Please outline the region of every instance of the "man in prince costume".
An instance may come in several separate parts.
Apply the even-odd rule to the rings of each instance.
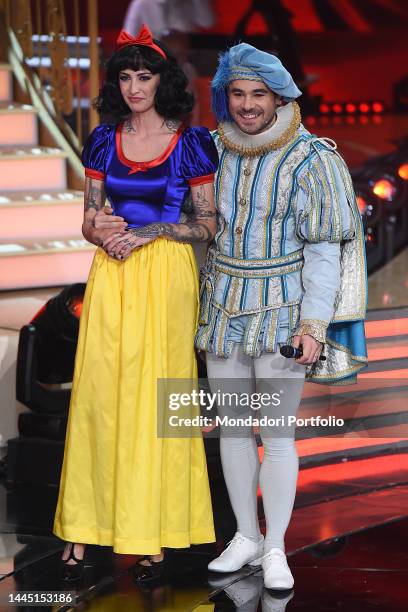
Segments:
[[[313,136],[303,127],[296,98],[301,95],[291,76],[276,57],[242,42],[222,54],[212,85],[213,109],[219,124],[214,136],[220,159],[215,185],[218,231],[202,272],[200,320],[196,340],[196,347],[206,352],[208,378],[212,391],[278,392],[283,399],[280,406],[261,406],[260,416],[296,416],[305,379],[316,382],[331,383],[353,379],[367,362],[363,323],[366,307],[366,272],[362,226],[349,172],[333,141]],[[222,424],[220,447],[224,475],[237,523],[237,532],[226,550],[208,566],[210,570],[221,572],[236,571],[246,564],[262,566],[266,588],[286,589],[293,587],[293,578],[286,561],[284,539],[295,499],[298,464],[293,427],[277,433],[267,426],[260,426],[264,457],[260,466],[256,441],[251,425],[235,428],[233,433]],[[257,486],[261,486],[266,522],[266,538],[260,534],[257,513]],[[302,356],[295,361],[280,356],[279,347],[290,343],[302,350]],[[229,409],[218,405],[219,416],[246,416],[252,411],[236,405]]]

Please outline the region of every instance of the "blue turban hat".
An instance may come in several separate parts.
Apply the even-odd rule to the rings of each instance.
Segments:
[[[218,121],[232,121],[228,107],[227,85],[230,81],[243,79],[261,81],[271,90],[282,97],[283,101],[291,101],[300,96],[301,92],[297,87],[291,75],[285,68],[277,57],[269,53],[261,51],[246,43],[241,43],[232,47],[227,51],[220,55],[218,68],[211,84],[212,96],[212,109]]]

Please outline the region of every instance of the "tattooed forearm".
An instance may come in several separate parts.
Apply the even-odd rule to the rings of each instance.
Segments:
[[[102,244],[101,237],[96,235],[95,218],[99,211],[103,210],[106,198],[103,181],[95,180],[87,177],[85,181],[84,212],[84,216],[82,228],[82,233],[86,240],[87,240],[93,244],[100,246]]]
[[[146,226],[128,231],[136,236],[144,238],[155,238],[161,236],[167,237],[176,241],[192,243],[195,242],[208,242],[212,240],[215,234],[216,220],[216,213],[213,205],[206,196],[205,186],[201,185],[194,191],[193,198],[193,202],[194,212],[190,215],[185,223],[153,223]]]
[[[84,206],[84,210],[87,211],[91,209],[100,210],[104,204],[105,196],[103,184],[101,181],[96,181],[90,180],[90,182],[86,189]]]
[[[203,219],[215,217],[216,213],[213,207],[206,196],[205,187],[204,185],[200,185],[196,191],[193,196],[193,206],[195,215],[197,219]]]
[[[146,226],[134,229],[128,230],[128,233],[138,237],[145,238],[155,238],[159,236],[163,235],[163,228],[166,224],[157,223],[153,223]]]
[[[176,224],[170,223],[153,223],[144,227],[129,230],[129,233],[142,238],[155,238],[162,236],[181,242],[206,242],[212,240],[213,236],[213,233],[205,223],[201,223],[196,219],[190,220],[185,223]]]

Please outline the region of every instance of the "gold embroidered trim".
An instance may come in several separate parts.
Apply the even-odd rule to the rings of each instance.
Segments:
[[[327,339],[327,344],[328,344],[334,348],[341,351],[346,353],[355,361],[363,363],[368,363],[368,357],[360,356],[356,356],[352,354],[349,348],[340,344],[336,342],[331,339]]]
[[[298,335],[300,336],[305,335],[309,335],[319,342],[323,344],[326,342],[326,334],[328,323],[324,321],[320,320],[312,319],[302,319],[297,328],[292,332],[292,336]]]
[[[293,116],[289,125],[282,135],[261,146],[255,147],[247,147],[233,143],[230,139],[226,137],[222,122],[218,127],[218,134],[221,141],[227,149],[244,156],[252,157],[256,157],[282,147],[289,143],[293,138],[301,122],[301,115],[299,106],[296,102],[292,102],[293,108]]]
[[[299,301],[286,302],[282,303],[269,305],[265,306],[260,306],[256,308],[252,309],[242,309],[236,312],[230,311],[223,305],[213,299],[212,305],[217,309],[223,312],[230,318],[239,317],[237,316],[245,315],[243,316],[256,314],[261,312],[265,312],[273,310],[278,310],[281,308],[299,304]]]
[[[243,268],[252,268],[255,266],[273,267],[277,265],[285,264],[289,264],[303,256],[303,248],[301,248],[288,254],[272,258],[264,259],[257,258],[243,259],[228,256],[219,252],[214,249],[211,249],[211,254],[215,259],[216,262],[222,264],[231,265]]]
[[[300,270],[303,266],[303,259],[300,261],[295,263],[282,265],[279,267],[273,267],[263,268],[259,270],[244,268],[239,269],[220,263],[216,262],[215,266],[215,270],[219,271],[232,277],[245,278],[264,278],[287,275]]]

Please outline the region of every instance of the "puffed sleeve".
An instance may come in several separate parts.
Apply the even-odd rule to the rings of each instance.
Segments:
[[[195,186],[213,182],[215,173],[218,167],[218,153],[214,142],[208,129],[204,127],[195,127],[193,128],[186,128],[183,133],[183,146],[181,158],[180,171],[181,175],[189,182],[190,186]]]
[[[355,216],[358,210],[355,201],[355,196],[351,177],[344,161],[334,148],[316,138],[308,161],[298,181],[299,188],[297,193],[295,217],[296,235],[304,244],[304,264],[302,272],[302,282],[305,292],[301,305],[300,320],[294,334],[299,335],[309,334],[322,343],[325,342],[327,328],[333,316],[336,297],[340,287],[341,259],[340,243],[345,240],[353,240],[357,225]]]
[[[106,171],[106,161],[108,157],[112,140],[112,135],[115,128],[111,125],[103,124],[96,127],[89,136],[84,146],[82,154],[82,162],[85,168],[85,176],[99,180],[104,180]]]
[[[308,160],[298,180],[298,188],[295,202],[296,234],[299,240],[311,243],[317,243],[322,241],[335,242],[352,239],[355,235],[354,202],[355,197],[351,178],[345,163],[339,154],[332,148],[327,146],[316,139]]]

